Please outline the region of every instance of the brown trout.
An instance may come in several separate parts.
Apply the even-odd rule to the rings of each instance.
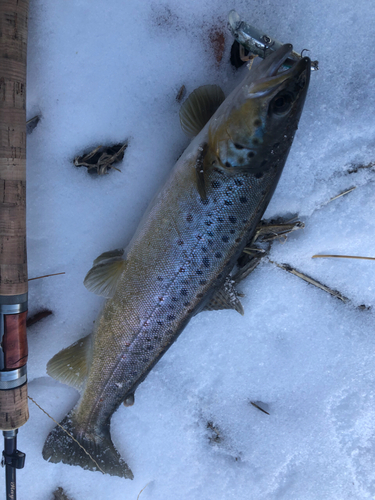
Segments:
[[[232,308],[243,312],[229,275],[245,245],[252,237],[277,185],[296,131],[310,80],[310,58],[302,58],[289,69],[282,72],[282,64],[292,52],[292,45],[285,45],[248,72],[242,82],[218,108],[222,99],[217,91],[213,97],[209,85],[192,95],[182,115],[182,127],[193,136],[200,121],[203,128],[193,140],[177,162],[164,186],[151,203],[127,249],[107,252],[98,257],[85,279],[87,288],[108,298],[96,324],[95,331],[53,357],[48,364],[48,373],[58,380],[76,387],[82,393],[79,402],[60,423],[72,437],[57,426],[48,435],[43,451],[43,457],[52,462],[62,462],[132,479],[133,474],[112,443],[109,430],[111,417],[121,404],[130,405],[134,402],[134,391],[177,338],[192,317],[204,309]],[[212,101],[217,109],[204,126],[201,110],[212,108]]]

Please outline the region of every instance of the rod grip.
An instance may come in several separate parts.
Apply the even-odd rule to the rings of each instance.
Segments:
[[[2,344],[4,355],[4,360],[5,370],[11,370],[19,368],[26,364],[28,355],[26,321],[27,311],[17,314],[4,315],[4,332]]]
[[[4,431],[18,429],[26,423],[29,417],[27,383],[26,383],[21,386],[13,389],[4,390],[0,391],[0,429]]]

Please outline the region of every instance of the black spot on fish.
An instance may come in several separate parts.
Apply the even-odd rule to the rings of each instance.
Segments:
[[[212,232],[207,232],[207,235],[211,237],[213,237],[214,236]]]
[[[242,144],[234,143],[234,147],[239,150],[245,149],[244,148],[244,146],[240,145]]]
[[[259,145],[259,139],[257,138],[253,138],[252,141],[253,145]]]
[[[228,206],[233,205],[233,202],[230,200],[226,200],[225,199],[224,204]]]
[[[231,233],[229,234],[234,234],[235,232],[234,228],[233,230],[232,228],[229,232]]]
[[[199,269],[197,271],[196,269],[196,274],[201,275],[203,274],[203,271]]]
[[[175,315],[168,315],[167,318],[168,321],[173,321],[175,319]]]
[[[205,220],[205,225],[210,226],[214,223],[213,222],[209,220],[207,220],[206,222]]]
[[[173,297],[170,299],[174,302],[177,302],[179,299],[177,297]]]
[[[202,252],[206,253],[207,252],[207,248],[205,247],[203,247],[201,248]]]
[[[169,309],[174,310],[176,306],[171,304],[167,307],[169,307]]]
[[[240,202],[244,204],[245,203],[247,203],[247,198],[245,196],[241,196],[239,199]]]
[[[192,222],[193,218],[192,214],[188,214],[186,217],[186,221],[191,222]]]
[[[177,242],[177,246],[178,244],[180,246],[184,244],[183,240],[178,240]]]
[[[224,222],[224,219],[222,217],[218,217],[217,221],[218,219],[218,223],[219,221],[220,223]]]
[[[204,257],[202,260],[204,266],[208,268],[210,266],[210,262],[208,257]]]
[[[207,284],[207,280],[200,280],[199,283],[199,285],[206,285]]]
[[[237,218],[233,216],[229,216],[229,218],[228,218],[231,223],[235,224],[237,222]]]
[[[157,323],[160,327],[161,326],[163,325],[163,321],[159,321],[161,320],[157,321]]]
[[[263,175],[263,172],[259,172],[255,174],[255,178],[259,179],[263,177],[264,173]]]
[[[228,168],[232,168],[232,167],[231,163],[227,161],[226,163],[225,161],[225,166]]]
[[[237,186],[241,186],[243,185],[243,181],[242,181],[239,179],[235,179],[235,181],[234,181]]]
[[[255,119],[253,123],[255,127],[259,127],[262,123],[260,119]]]
[[[211,185],[214,189],[219,188],[221,187],[221,183],[218,181],[213,181],[211,184]]]
[[[247,154],[248,158],[253,158],[255,155],[256,154],[252,151],[251,151]]]
[[[185,268],[181,267],[180,267],[179,271],[180,273],[185,272]]]
[[[180,294],[184,296],[186,296],[188,294],[188,290],[184,288],[183,287],[180,291]]]
[[[146,350],[151,351],[153,350],[153,346],[146,346]]]
[[[201,293],[199,293],[195,296],[198,298],[203,298],[204,295]]]
[[[213,241],[212,240],[208,240],[207,242],[208,246],[212,246],[213,245]]]
[[[229,237],[225,235],[225,236],[222,237],[222,241],[224,242],[228,242],[229,241]]]
[[[200,240],[203,238],[201,235],[196,235],[196,237],[199,241]]]
[[[190,304],[190,302],[186,302],[182,305],[184,305],[184,307],[188,307]]]
[[[209,204],[209,200],[207,199],[202,199],[200,200],[203,205],[208,205]]]
[[[241,241],[241,238],[236,238],[235,241],[237,243]]]
[[[163,281],[164,278],[162,276],[158,276],[157,279],[159,281]]]
[[[216,252],[215,255],[216,258],[221,258],[222,257],[222,253],[218,252]]]

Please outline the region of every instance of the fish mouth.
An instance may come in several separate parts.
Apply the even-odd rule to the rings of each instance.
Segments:
[[[285,44],[261,62],[255,69],[251,79],[251,82],[248,88],[249,97],[257,97],[273,93],[278,90],[281,85],[290,80],[294,79],[303,81],[307,79],[311,69],[311,60],[307,56],[300,59],[288,69],[280,71],[284,63],[289,57],[293,51],[293,46],[290,44]],[[299,78],[305,73],[305,78]]]

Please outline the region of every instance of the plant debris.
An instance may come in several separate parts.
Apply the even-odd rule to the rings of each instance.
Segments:
[[[313,255],[312,258],[339,258],[356,259],[371,260],[375,260],[375,257],[359,256],[340,255]]]
[[[341,294],[340,292],[336,291],[314,279],[309,276],[302,273],[293,268],[287,264],[280,264],[276,262],[270,260],[271,263],[284,270],[290,273],[319,288],[325,291],[335,297],[336,297],[345,303],[349,302],[349,299]]]
[[[268,415],[270,415],[271,414],[260,406],[262,405],[268,407],[266,404],[259,401],[256,402],[250,401],[250,404],[262,412]]]
[[[374,167],[375,167],[375,161],[373,161],[365,165],[360,165],[354,166],[347,171],[349,175],[350,174],[356,173],[360,170],[365,169],[370,169]]]
[[[288,219],[279,218],[266,221],[262,220],[259,224],[253,238],[245,247],[242,254],[237,262],[238,271],[234,274],[233,279],[236,283],[240,282],[250,274],[257,266],[260,262],[269,252],[273,241],[277,239],[283,241],[285,241],[289,233],[295,230],[305,228],[304,223],[298,220],[296,216]]]
[[[58,487],[53,493],[53,500],[72,500],[67,496],[62,487]]]
[[[52,311],[46,309],[46,310],[39,311],[39,312],[28,318],[27,317],[26,326],[27,328],[38,322],[46,317],[47,317],[53,314]]]
[[[181,102],[184,97],[186,93],[186,89],[185,85],[182,85],[179,90],[176,96],[176,100],[179,104]]]
[[[222,440],[220,431],[217,426],[216,427],[212,421],[208,421],[210,422],[207,422],[207,430],[208,428],[210,432],[209,441],[212,444],[219,444]]]
[[[40,121],[40,116],[38,115],[34,117],[26,122],[26,132],[27,134],[31,134],[36,127]]]
[[[117,144],[110,146],[98,146],[91,151],[75,158],[73,164],[77,167],[85,166],[90,174],[105,175],[112,168],[120,172],[122,171],[112,165],[115,163],[119,163],[124,157],[124,152],[128,145],[128,141],[122,144]]]

